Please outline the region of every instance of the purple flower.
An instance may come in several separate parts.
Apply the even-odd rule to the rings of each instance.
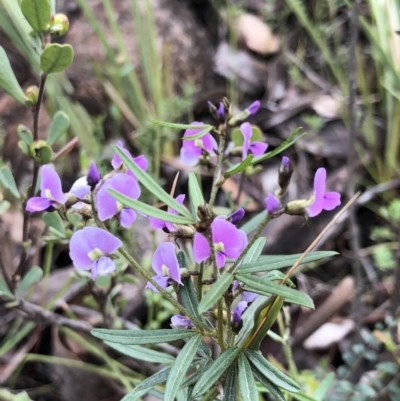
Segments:
[[[111,189],[115,190],[132,199],[137,199],[141,193],[140,188],[136,180],[130,175],[122,173],[117,173],[109,179],[105,181],[103,185],[100,188],[96,196],[96,204],[98,212],[98,216],[101,221],[104,221],[113,217],[120,212],[119,216],[121,225],[126,228],[133,224],[136,218],[136,214],[134,210],[129,208],[124,207],[110,194],[108,190]]]
[[[237,259],[246,246],[247,244],[247,237],[244,231],[240,230],[233,224],[222,218],[216,218],[211,225],[212,236],[212,240],[216,256],[217,264],[219,268],[223,267],[226,261],[226,257],[233,259]],[[201,233],[195,233],[193,248],[195,261],[199,263],[207,259],[211,256],[211,250],[207,239]]]
[[[182,285],[181,278],[180,268],[178,260],[175,251],[175,245],[169,242],[166,242],[159,245],[155,252],[153,256],[152,262],[152,266],[153,270],[158,274],[152,278],[164,289],[167,288],[171,280],[178,283]],[[155,292],[159,292],[149,281],[145,287],[154,291]]]
[[[316,172],[314,180],[314,203],[308,207],[308,213],[310,217],[314,217],[321,213],[323,209],[329,211],[334,209],[341,204],[340,200],[341,196],[338,192],[325,192],[326,182],[326,172],[325,168],[319,168]]]
[[[37,212],[47,210],[51,210],[58,207],[66,202],[68,198],[64,194],[62,190],[61,182],[60,178],[54,168],[49,165],[45,165],[40,168],[40,192],[41,197],[33,197],[28,200],[26,206],[26,210],[30,212]]]
[[[246,158],[249,152],[256,156],[260,156],[266,152],[268,145],[262,142],[257,141],[251,142],[252,132],[252,128],[251,123],[245,122],[240,125],[240,130],[244,138],[242,152],[242,161]]]
[[[124,148],[121,141],[117,141],[116,146],[120,148],[125,154],[128,158],[134,162],[144,171],[146,171],[148,166],[148,162],[146,158],[142,155],[135,158],[134,159],[128,150]],[[120,157],[116,152],[111,162],[113,168],[116,169],[120,168],[122,164],[122,161]],[[136,179],[135,175],[132,171],[128,170],[128,174],[132,176]]]
[[[149,219],[151,226],[155,229],[165,229],[170,233],[174,231],[175,231],[175,227],[173,223],[158,219],[153,217],[149,217]],[[180,195],[179,195],[175,198],[178,203],[182,205],[184,201],[186,195],[182,194]],[[179,215],[179,212],[178,212],[170,207],[168,207],[168,213],[169,213],[173,215]]]
[[[100,175],[99,171],[95,163],[95,162],[92,161],[90,164],[89,170],[88,174],[87,179],[88,184],[92,190],[93,190],[100,181],[101,178]]]
[[[175,315],[171,317],[171,323],[174,327],[179,328],[185,329],[189,329],[193,327],[192,321],[188,318],[182,315]]]
[[[75,267],[82,270],[91,270],[92,277],[94,281],[98,275],[104,275],[111,274],[115,269],[115,264],[110,256],[116,252],[122,245],[122,242],[112,234],[106,231],[96,227],[86,227],[75,232],[72,236],[70,242],[70,256]]]
[[[245,210],[242,208],[238,208],[227,217],[227,220],[231,222],[232,224],[237,225],[243,218],[245,214]]]
[[[242,319],[241,317],[243,313],[247,307],[248,303],[245,301],[240,301],[234,309],[233,308],[232,315],[232,321],[235,323],[239,323]]]
[[[181,158],[184,163],[190,166],[196,165],[199,159],[202,155],[203,151],[207,151],[211,156],[215,155],[214,149],[219,148],[215,140],[211,134],[207,132],[207,134],[200,138],[196,140],[183,140],[183,144],[180,153]],[[187,129],[182,137],[187,137],[195,135],[201,132],[202,128],[198,129]],[[205,125],[201,122],[194,122],[190,125],[199,126]]]
[[[271,193],[270,192],[265,200],[265,206],[267,210],[268,214],[272,214],[277,211],[280,205],[280,203],[278,199]]]
[[[246,109],[249,111],[250,115],[253,115],[257,113],[259,109],[261,104],[259,100],[255,101]]]
[[[240,294],[242,299],[242,301],[247,301],[245,302],[250,303],[254,301],[259,295],[259,294],[254,293],[246,291],[245,291]],[[239,284],[237,280],[236,279],[233,283],[232,288],[232,289],[234,292],[237,288]]]

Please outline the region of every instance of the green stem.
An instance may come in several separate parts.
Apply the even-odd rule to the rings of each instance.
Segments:
[[[46,246],[45,250],[43,266],[43,274],[45,277],[49,275],[51,267],[53,256],[54,243],[53,241],[49,241]]]
[[[212,191],[210,196],[209,205],[212,210],[212,206],[213,207],[215,200],[219,187],[217,184],[218,180],[219,180],[222,167],[223,157],[225,146],[225,133],[221,132],[220,136],[218,154],[217,164],[215,169],[212,187]]]
[[[201,301],[202,297],[202,289],[203,283],[202,283],[204,271],[204,262],[201,262],[200,265],[199,270],[199,274],[197,277],[197,297],[199,302]]]

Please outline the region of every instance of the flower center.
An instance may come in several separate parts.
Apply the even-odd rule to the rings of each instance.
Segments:
[[[217,252],[224,252],[225,250],[224,243],[222,242],[217,242],[219,243],[215,243],[213,244],[214,248],[214,251]]]
[[[196,139],[194,142],[195,146],[201,148],[203,148],[204,144],[203,146],[203,140],[201,139]]]
[[[118,201],[116,201],[118,213],[119,212],[125,207]]]
[[[163,263],[162,268],[162,272],[164,276],[169,277],[169,268],[165,265]]]
[[[45,192],[45,197],[49,199],[50,200],[54,200],[51,193],[50,189],[45,189],[44,194]]]
[[[95,261],[102,257],[102,256],[106,256],[105,255],[99,248],[95,248],[95,249],[88,253],[89,258],[93,261]]]

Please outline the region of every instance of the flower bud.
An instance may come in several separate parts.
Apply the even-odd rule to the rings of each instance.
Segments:
[[[227,98],[223,98],[221,102],[219,102],[218,108],[211,102],[209,101],[207,102],[209,107],[210,112],[215,120],[219,121],[224,122],[229,115],[230,105],[230,104]]]
[[[245,212],[243,208],[239,208],[236,210],[227,217],[227,220],[231,222],[231,223],[235,225],[240,222],[243,218],[245,214]]]
[[[93,191],[100,180],[101,179],[99,171],[95,163],[96,162],[91,162],[90,165],[88,174],[87,178],[87,182],[91,189]]]
[[[272,214],[276,212],[279,208],[280,207],[280,203],[278,199],[271,193],[270,192],[265,200],[265,206],[267,210],[268,214]]]
[[[255,115],[258,111],[260,108],[261,102],[257,100],[258,101],[254,101],[247,109],[250,115]]]
[[[37,104],[39,93],[39,89],[37,86],[33,85],[33,86],[28,87],[25,92],[26,98],[27,96],[28,101],[31,106],[35,106]]]
[[[33,142],[30,147],[31,156],[32,156],[35,161],[41,164],[46,164],[50,162],[52,158],[53,154],[52,148],[51,148],[45,140],[40,140]]]
[[[292,215],[299,215],[304,217],[308,217],[308,214],[306,209],[314,203],[314,197],[313,195],[310,199],[306,200],[305,199],[297,200],[292,201],[287,204],[285,209],[285,213]]]
[[[69,22],[68,18],[65,14],[59,13],[57,15],[56,13],[52,19],[50,26],[50,33],[56,36],[61,36],[65,35],[69,28]]]
[[[279,172],[278,182],[281,189],[279,193],[280,196],[284,195],[287,191],[293,172],[293,166],[289,158],[285,156],[282,158],[282,162],[280,167]]]

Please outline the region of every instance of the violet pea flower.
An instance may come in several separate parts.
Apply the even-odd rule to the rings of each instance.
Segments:
[[[271,193],[270,192],[265,200],[265,206],[267,210],[268,214],[272,214],[277,211],[280,205],[280,201]]]
[[[340,200],[341,196],[338,192],[325,192],[326,184],[326,172],[325,168],[319,168],[316,172],[314,179],[314,203],[307,208],[308,213],[310,217],[314,217],[321,213],[323,209],[324,210],[330,211],[334,209],[341,204]]]
[[[188,318],[182,315],[175,315],[171,317],[171,323],[174,327],[179,328],[185,329],[189,329],[193,327],[193,323],[192,323],[191,319]]]
[[[116,267],[115,262],[111,259],[111,255],[115,253],[122,245],[123,242],[110,233],[97,227],[86,227],[77,231],[72,236],[70,242],[70,256],[76,268],[82,270],[91,270],[92,278],[94,281],[98,275],[104,276],[113,273]]]
[[[264,154],[268,147],[268,145],[262,142],[258,141],[251,142],[252,132],[252,127],[250,123],[245,122],[240,125],[240,130],[244,138],[242,150],[242,160],[246,159],[249,152],[255,156],[260,156]]]
[[[182,285],[181,278],[180,268],[178,260],[175,251],[175,245],[169,242],[166,242],[159,245],[156,250],[153,256],[152,263],[152,268],[158,274],[152,278],[158,283],[161,288],[166,289],[170,283],[171,280],[178,283]],[[155,292],[159,292],[149,281],[146,286],[147,287]]]
[[[159,219],[153,217],[149,217],[150,225],[155,229],[161,229],[165,230],[165,229],[170,233],[174,231],[175,231],[175,227],[173,223],[169,222]],[[184,201],[186,195],[182,194],[178,195],[175,199],[178,203],[182,205]],[[179,215],[179,212],[178,212],[170,207],[168,207],[168,213],[172,214],[173,215]]]
[[[46,210],[50,211],[64,204],[68,198],[63,192],[60,178],[54,168],[49,165],[43,165],[40,169],[40,197],[33,197],[28,200],[26,206],[26,210],[30,212],[38,212]]]
[[[201,138],[194,140],[183,140],[182,149],[181,147],[180,154],[181,158],[184,163],[190,166],[196,165],[204,150],[208,152],[211,156],[215,155],[214,149],[219,149],[216,141],[210,133],[208,133]],[[190,125],[197,126],[201,127],[198,129],[187,129],[182,137],[189,137],[197,134],[201,132],[203,123],[201,122],[194,122]]]
[[[130,175],[123,173],[117,173],[109,179],[105,181],[99,190],[96,196],[96,204],[98,212],[98,216],[101,221],[104,221],[113,217],[119,213],[120,225],[126,228],[133,224],[136,219],[136,212],[132,209],[123,207],[123,205],[114,198],[108,190],[111,189],[115,190],[128,197],[136,200],[141,194],[140,188],[136,180]]]
[[[237,259],[246,246],[248,241],[245,232],[239,229],[233,224],[223,218],[215,218],[211,225],[212,240],[216,256],[217,266],[222,269],[226,262],[226,257],[230,258],[234,260]],[[211,250],[208,241],[205,236],[197,232],[194,237],[193,249],[195,261],[199,263],[207,259],[211,256]]]
[[[125,154],[131,160],[135,163],[144,171],[146,171],[148,167],[148,162],[146,158],[142,155],[135,158],[134,158],[126,148],[124,148],[121,141],[117,141],[116,146],[120,148]],[[116,169],[120,168],[123,163],[120,157],[117,153],[115,153],[111,162],[113,168]],[[128,170],[127,174],[135,178],[136,180],[136,177],[132,171]]]
[[[242,319],[241,317],[246,308],[247,308],[248,304],[246,301],[240,301],[234,309],[233,308],[232,315],[232,321],[235,323],[239,323]]]

